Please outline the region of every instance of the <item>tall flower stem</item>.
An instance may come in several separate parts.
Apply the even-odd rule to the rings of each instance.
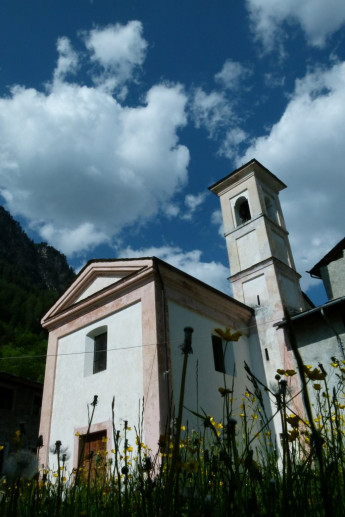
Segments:
[[[181,429],[182,419],[186,377],[188,360],[188,354],[193,353],[192,346],[192,338],[193,328],[189,327],[184,327],[185,337],[184,342],[181,347],[184,358],[183,359],[183,366],[182,370],[180,394],[177,419],[176,424],[176,428],[174,440],[171,465],[167,483],[168,496],[166,499],[166,504],[170,505],[171,501],[170,500],[174,484],[176,472],[176,469],[179,452]]]
[[[86,440],[87,440],[90,433],[90,430],[96,406],[98,402],[98,396],[94,394],[94,398],[92,403],[91,404],[92,408],[91,415],[89,415],[87,433],[86,431],[85,439],[83,440],[81,449],[79,452],[76,474],[75,476],[71,502],[73,508],[75,498],[76,488],[78,485],[79,480],[80,476],[80,470],[84,455]]]

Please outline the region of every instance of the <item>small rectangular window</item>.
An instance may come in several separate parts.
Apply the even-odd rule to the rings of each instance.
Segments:
[[[93,372],[94,374],[99,372],[105,370],[107,366],[107,332],[98,335],[94,337],[94,353]]]
[[[229,342],[225,343],[219,336],[212,335],[212,342],[214,362],[215,370],[219,372],[233,376],[237,375],[236,374],[235,353],[233,343]]]
[[[225,368],[224,355],[222,339],[218,336],[216,336],[212,335],[212,342],[213,350],[214,362],[215,370],[219,372],[225,373]]]

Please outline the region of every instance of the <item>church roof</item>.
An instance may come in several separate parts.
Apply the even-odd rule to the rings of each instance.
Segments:
[[[80,313],[84,313],[91,307],[105,303],[118,293],[135,289],[155,276],[162,283],[170,280],[176,289],[186,289],[190,292],[193,290],[201,294],[210,300],[218,300],[222,304],[231,303],[234,311],[245,312],[250,318],[253,312],[251,308],[241,302],[184,272],[156,257],[143,257],[141,258],[101,259],[90,260],[79,273],[74,281],[42,319],[41,324],[46,328],[57,323],[66,316],[73,317]]]

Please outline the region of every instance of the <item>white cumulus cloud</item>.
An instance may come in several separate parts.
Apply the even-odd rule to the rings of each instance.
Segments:
[[[145,222],[166,206],[187,179],[189,150],[179,143],[178,130],[186,124],[185,106],[187,99],[181,86],[158,84],[150,88],[139,105],[130,107],[120,103],[101,86],[85,86],[67,82],[66,75],[76,68],[78,60],[68,40],[61,38],[58,44],[60,54],[52,83],[44,90],[14,86],[7,96],[0,98],[0,191],[11,214],[24,216],[40,235],[68,255],[86,250],[94,245],[109,241],[128,225]],[[137,56],[130,63],[140,63],[144,50],[140,27],[134,22],[126,28],[140,36],[133,39],[117,27],[117,38],[124,34],[124,48],[130,47],[130,55]],[[90,36],[98,55],[111,62],[105,51],[104,56],[94,41],[95,35]],[[122,82],[124,77],[122,68],[119,73]],[[129,80],[129,66],[125,76]],[[114,45],[120,46],[120,39]],[[96,36],[101,36],[99,28]]]
[[[224,63],[222,69],[214,77],[216,84],[216,88],[207,93],[202,87],[195,88],[191,96],[190,107],[191,117],[196,128],[203,128],[207,131],[209,138],[216,140],[220,143],[219,155],[225,155],[232,154],[237,148],[246,138],[245,134],[238,125],[242,122],[246,115],[243,110],[238,110],[238,104],[241,99],[243,92],[250,88],[246,82],[252,73],[251,69],[236,61],[228,59]]]
[[[211,138],[215,136],[219,129],[229,125],[233,114],[232,108],[224,93],[220,91],[213,91],[210,93],[205,92],[202,88],[196,88],[191,105],[191,111],[194,122],[197,128],[204,127],[206,128]]]
[[[186,220],[191,220],[193,216],[194,213],[201,204],[203,204],[206,198],[207,194],[206,192],[202,192],[200,193],[195,195],[191,194],[186,195],[185,198],[185,206],[187,207],[188,211],[181,217]]]
[[[93,77],[95,83],[110,91],[132,79],[134,71],[143,64],[146,56],[147,44],[146,40],[142,37],[143,29],[141,22],[134,20],[125,25],[118,24],[109,26],[105,28],[96,28],[84,34],[85,45],[90,52],[91,60],[101,66],[103,73],[98,72]]]
[[[286,37],[286,23],[298,24],[304,32],[307,42],[311,45],[318,47],[324,46],[327,38],[343,26],[345,22],[345,3],[341,0],[286,0],[282,1],[272,0],[246,0],[251,22],[252,29],[259,41],[260,39],[266,51],[271,51],[275,46],[279,46]]]
[[[224,64],[221,71],[215,75],[215,80],[221,84],[225,88],[230,90],[234,90],[238,88],[243,80],[249,77],[252,73],[252,71],[241,63],[228,59]]]
[[[298,271],[302,274],[311,267],[344,236],[344,207],[345,173],[344,157],[345,141],[345,61],[334,65],[328,69],[318,69],[309,73],[302,79],[298,80],[282,117],[271,129],[270,134],[255,139],[242,157],[238,159],[238,166],[254,157],[285,182],[288,187],[281,195],[283,208]],[[303,286],[315,285],[308,275],[304,275]]]
[[[73,49],[71,43],[69,39],[65,37],[60,37],[57,42],[57,48],[59,55],[57,64],[56,68],[54,72],[54,81],[57,82],[65,79],[68,74],[73,74],[77,71],[78,65],[78,55]]]
[[[149,247],[136,250],[130,247],[124,249],[117,255],[120,257],[132,258],[141,257],[152,257],[154,256],[163,260],[177,268],[212,286],[219,290],[228,294],[230,293],[230,285],[227,279],[229,275],[229,269],[222,264],[214,261],[206,262],[202,262],[202,252],[199,250],[193,250],[185,253],[181,248],[173,246],[163,246],[161,247]]]

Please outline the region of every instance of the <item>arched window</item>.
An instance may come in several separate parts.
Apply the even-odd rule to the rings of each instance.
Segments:
[[[250,220],[251,220],[251,215],[248,201],[246,197],[242,196],[238,198],[235,204],[235,212],[236,222],[237,226],[241,225]]]

